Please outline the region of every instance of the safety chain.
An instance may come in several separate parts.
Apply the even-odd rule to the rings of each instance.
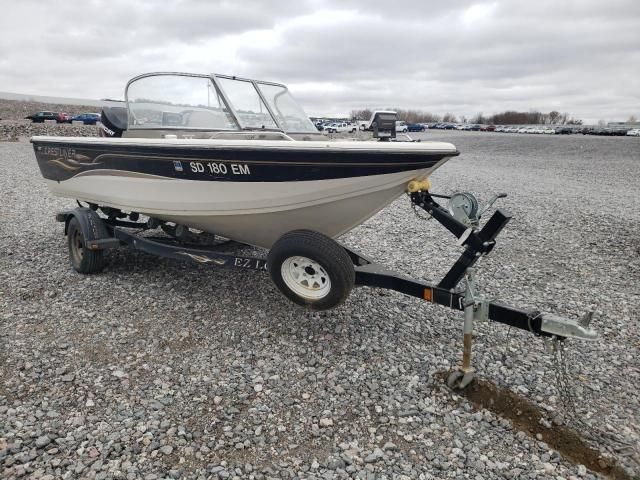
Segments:
[[[428,214],[427,215],[421,214],[421,211],[425,211],[419,207],[416,203],[414,203],[411,197],[411,194],[407,192],[407,196],[410,202],[410,206],[416,217],[420,219],[421,220],[428,221],[432,220],[432,216]]]
[[[570,359],[566,345],[566,339],[560,339],[554,336],[551,341],[552,361],[556,376],[556,384],[560,399],[564,410],[567,415],[567,420],[581,428],[589,439],[597,443],[603,442],[610,447],[618,454],[625,456],[634,457],[636,447],[632,444],[622,439],[617,435],[599,428],[591,425],[584,420],[577,411],[576,395],[572,385],[568,366]]]

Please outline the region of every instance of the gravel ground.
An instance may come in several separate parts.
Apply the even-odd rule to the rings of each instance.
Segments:
[[[4,120],[0,122],[0,142],[5,142],[9,141],[13,142],[25,137],[38,136],[97,136],[99,127],[90,125],[55,124],[33,123],[27,120]]]
[[[461,351],[461,315],[389,291],[357,289],[343,306],[330,312],[310,313],[287,302],[263,274],[197,267],[126,250],[111,253],[109,267],[101,275],[79,276],[69,266],[62,227],[52,219],[57,210],[74,205],[72,201],[52,197],[43,185],[29,143],[0,143],[0,320],[0,476],[42,478],[358,478],[362,479],[463,478],[593,478],[597,476],[488,410],[479,410],[444,387],[438,373],[457,365]],[[640,439],[640,401],[635,393],[640,382],[638,319],[639,315],[640,225],[638,179],[640,175],[640,139],[427,132],[421,138],[453,141],[462,153],[433,175],[434,192],[472,190],[485,200],[499,190],[510,195],[499,204],[516,216],[499,238],[495,251],[478,268],[483,290],[507,302],[577,317],[593,304],[599,313],[595,323],[603,338],[598,343],[570,343],[571,367],[580,415],[593,427],[614,434],[636,448]],[[395,269],[429,279],[439,279],[461,251],[438,223],[417,220],[404,197],[342,240]],[[553,419],[563,416],[552,360],[540,339],[493,324],[478,325],[473,363],[481,376],[537,404]],[[637,477],[640,470],[632,448],[618,453],[616,459]]]

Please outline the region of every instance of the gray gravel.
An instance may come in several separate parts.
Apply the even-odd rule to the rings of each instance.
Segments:
[[[127,250],[113,252],[104,274],[80,277],[69,266],[62,227],[52,219],[57,210],[74,205],[72,201],[52,197],[43,185],[29,143],[0,143],[0,387],[0,475],[4,478],[318,478],[404,479],[421,478],[595,478],[582,466],[573,464],[488,411],[479,411],[444,387],[434,374],[458,364],[461,348],[461,316],[389,291],[358,289],[339,310],[313,314],[286,302],[263,274],[196,267]],[[640,192],[640,139],[427,132],[420,137],[453,141],[463,153],[433,175],[434,191],[472,190],[485,200],[496,190],[510,194],[500,205],[516,216],[500,237],[496,251],[479,266],[483,289],[505,301],[577,317],[594,303],[599,313],[595,324],[604,340],[571,345],[572,367],[580,412],[588,423],[637,446],[640,440],[639,353]],[[418,221],[404,197],[344,238],[345,242],[401,271],[433,280],[441,276],[461,251],[438,223]],[[551,360],[540,340],[498,325],[484,324],[478,327],[473,363],[483,377],[515,391],[549,411],[551,419],[562,410]],[[638,476],[638,465],[626,450],[618,459]]]
[[[97,136],[99,127],[90,125],[55,124],[33,123],[27,120],[2,120],[0,123],[0,142],[17,141],[26,137],[37,136]]]

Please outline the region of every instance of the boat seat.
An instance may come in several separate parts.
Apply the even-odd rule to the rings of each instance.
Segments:
[[[117,137],[121,137],[124,131],[127,130],[128,124],[128,113],[126,108],[122,107],[103,107],[101,114],[101,122],[103,126],[100,132],[102,136]]]

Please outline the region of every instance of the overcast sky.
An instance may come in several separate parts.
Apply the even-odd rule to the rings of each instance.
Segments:
[[[310,115],[343,115],[355,108],[400,107],[471,116],[478,112],[489,114],[507,109],[567,112],[586,121],[625,120],[631,115],[640,116],[640,0],[411,1],[367,0],[266,1],[146,0],[22,0],[4,2],[0,19],[0,91],[86,98],[122,98],[125,82],[136,74],[153,71],[219,72],[286,83]]]

